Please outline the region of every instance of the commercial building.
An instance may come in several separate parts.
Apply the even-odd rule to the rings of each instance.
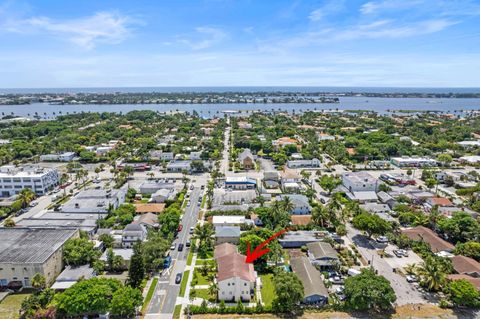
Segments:
[[[175,172],[180,173],[185,171],[187,172],[191,172],[192,168],[191,167],[191,161],[187,160],[175,160],[177,161],[172,161],[168,163],[166,167],[168,173],[169,172]]]
[[[108,213],[110,207],[114,209],[125,202],[126,188],[119,189],[110,189],[106,190],[102,189],[90,189],[82,191],[69,201],[62,206],[61,210],[63,213],[80,214]]]
[[[319,159],[315,158],[314,159],[308,160],[291,160],[287,161],[287,164],[288,168],[292,169],[305,168],[319,168],[321,167],[321,163]]]
[[[396,166],[399,167],[432,167],[437,166],[437,162],[434,160],[430,158],[424,157],[393,157],[395,158],[391,158],[391,163]]]
[[[65,153],[53,154],[49,154],[41,155],[40,158],[41,161],[46,161],[63,162],[67,162],[72,161],[75,157],[75,153],[73,152],[63,152]]]
[[[153,194],[159,190],[161,190],[165,189],[171,191],[175,190],[175,180],[171,179],[169,180],[162,179],[160,180],[152,181],[148,181],[144,182],[139,186],[139,190],[141,194]]]
[[[350,192],[355,193],[353,192],[370,191],[376,191],[378,186],[378,180],[366,172],[361,171],[359,172],[351,172],[342,174],[342,183],[345,188]]]
[[[254,179],[243,176],[239,177],[226,177],[225,184],[225,188],[228,189],[234,189],[239,190],[252,189],[256,188],[256,180]]]
[[[63,268],[62,249],[66,241],[71,238],[79,237],[79,231],[76,229],[40,229],[18,228],[0,228],[0,286],[16,286],[31,287],[31,279],[38,273],[44,276],[48,285],[52,283]]]
[[[0,167],[0,193],[2,197],[9,197],[19,193],[22,189],[29,188],[38,195],[44,195],[50,190],[59,185],[60,176],[58,171],[55,169],[48,169],[35,166],[26,166],[16,167],[12,165],[7,165]]]

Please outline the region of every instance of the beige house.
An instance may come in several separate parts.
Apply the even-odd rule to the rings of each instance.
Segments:
[[[26,228],[0,228],[0,286],[22,287],[31,287],[31,279],[38,273],[44,276],[48,285],[54,282],[56,277],[59,275],[63,268],[62,249],[66,241],[71,238],[75,238],[79,237],[79,233],[78,229],[50,229],[34,228],[30,229]]]

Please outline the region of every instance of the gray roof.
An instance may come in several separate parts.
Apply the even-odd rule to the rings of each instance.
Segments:
[[[278,196],[279,198],[279,200],[283,200],[285,197],[289,197],[295,208],[300,207],[309,207],[310,210],[311,208],[308,198],[304,195],[298,194],[285,194]]]
[[[90,231],[94,230],[97,227],[96,220],[90,219],[59,219],[37,218],[27,218],[29,219],[24,219],[18,222],[17,225],[22,227],[37,228],[80,228],[81,230]]]
[[[365,204],[359,205],[360,207],[361,208],[371,213],[376,213],[387,212],[391,211],[390,207],[386,204],[372,203],[367,203]]]
[[[387,193],[383,191],[381,191],[377,193],[377,195],[380,201],[384,203],[386,203],[388,201],[393,200],[393,197]]]
[[[121,256],[125,261],[129,261],[130,260],[132,255],[133,255],[133,249],[127,249],[123,248],[123,249],[118,248],[118,249],[113,248],[112,250],[115,256]],[[105,261],[107,260],[107,251],[109,250],[105,250],[100,259],[100,260]]]
[[[182,161],[172,161],[166,165],[167,169],[181,169],[190,170],[191,166],[191,161],[184,160],[186,161],[180,160]]]
[[[325,257],[333,258],[337,258],[337,253],[329,243],[325,242],[312,242],[305,245],[307,246],[310,256],[311,254],[314,259]]]
[[[82,191],[76,196],[62,206],[61,211],[67,213],[102,213],[107,212],[110,204],[115,206],[118,198],[121,192],[125,192],[125,189],[113,190],[108,191],[103,189],[98,190],[96,189],[90,189]]]
[[[75,267],[69,266],[67,266],[63,272],[57,277],[56,282],[67,281],[77,281],[82,278],[87,279],[92,278],[94,275],[94,269],[89,266],[91,265],[84,265]]]
[[[43,263],[54,253],[60,249],[66,241],[79,232],[75,229],[45,229],[13,228],[0,228],[0,263]]]
[[[292,271],[296,273],[303,284],[304,288],[305,298],[310,296],[317,295],[328,297],[328,291],[324,284],[319,271],[312,265],[307,257],[303,256],[299,257],[294,257],[290,259],[290,264],[292,268]]]
[[[240,227],[236,226],[231,226],[233,227],[227,226],[219,226],[215,227],[215,236],[218,237],[232,237],[236,238],[240,237]]]

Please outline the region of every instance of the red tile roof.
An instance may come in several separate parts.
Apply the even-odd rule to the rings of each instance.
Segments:
[[[480,276],[480,263],[473,259],[465,256],[459,255],[458,256],[454,256],[452,259],[452,263],[453,267],[458,274],[465,274],[478,273]]]
[[[247,256],[237,253],[233,253],[222,256],[216,259],[218,267],[217,278],[218,282],[234,277],[238,277],[244,280],[251,282],[255,282],[255,276],[253,264],[245,262]]]
[[[431,250],[435,253],[441,251],[450,251],[454,249],[454,245],[444,240],[438,236],[435,232],[430,229],[423,226],[418,226],[416,227],[402,230],[402,232],[411,239],[417,241],[422,240],[430,245]]]
[[[427,200],[431,205],[437,205],[443,207],[447,207],[454,206],[452,202],[447,198],[441,197],[434,197]]]
[[[310,223],[312,216],[310,215],[291,215],[290,217],[293,225],[306,225]]]
[[[215,248],[214,253],[214,258],[217,259],[222,257],[226,255],[231,255],[229,254],[237,253],[237,246],[230,243],[224,243],[219,245],[218,244]]]

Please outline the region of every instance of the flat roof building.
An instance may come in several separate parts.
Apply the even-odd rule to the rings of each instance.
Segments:
[[[1,197],[9,197],[19,193],[22,189],[29,188],[38,195],[44,195],[50,190],[59,185],[60,176],[58,171],[55,169],[50,169],[29,165],[18,167],[11,165],[0,166],[0,191]]]
[[[77,195],[61,207],[62,213],[88,214],[97,213],[108,213],[109,207],[116,208],[125,202],[126,188],[121,189],[105,190],[104,189],[91,189],[82,191]]]

